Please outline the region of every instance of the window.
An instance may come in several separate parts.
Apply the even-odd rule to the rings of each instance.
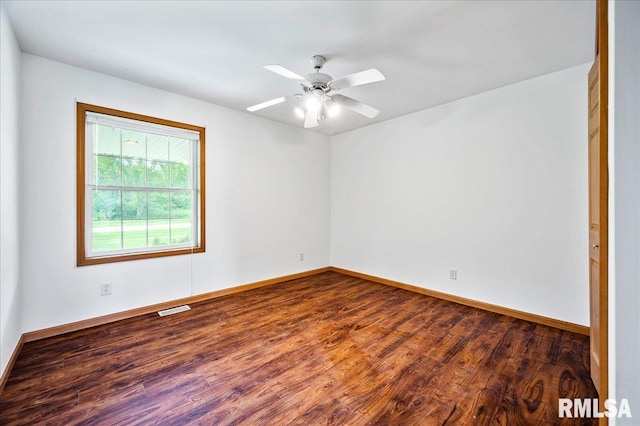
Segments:
[[[205,251],[205,178],[204,148],[205,128],[86,104],[77,103],[77,266],[198,252]]]

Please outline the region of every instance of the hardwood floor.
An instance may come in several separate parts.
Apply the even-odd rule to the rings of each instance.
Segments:
[[[507,317],[332,272],[321,274],[191,305],[192,310],[167,317],[151,314],[25,344],[0,399],[0,424],[163,424],[254,425],[315,424],[358,425],[371,424],[442,425],[499,424],[503,425],[596,424],[591,420],[558,419],[558,398],[593,398],[597,396],[589,377],[589,354],[588,337]]]

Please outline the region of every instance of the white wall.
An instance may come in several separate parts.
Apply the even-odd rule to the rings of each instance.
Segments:
[[[19,159],[19,103],[20,69],[21,63],[19,47],[3,6],[0,5],[0,162],[0,376],[4,371],[22,333],[21,319],[20,315],[21,305],[19,278],[19,240],[18,236],[19,216],[18,177]]]
[[[609,14],[610,48],[609,64],[610,70],[609,129],[610,213],[609,302],[609,361],[610,397],[617,399],[619,405],[621,398],[628,398],[633,418],[612,419],[611,425],[637,425],[640,417],[640,316],[640,113],[640,2],[610,2]]]
[[[22,118],[21,138],[23,146],[22,248],[22,278],[24,294],[23,331],[27,332],[120,311],[329,265],[329,146],[327,137],[207,103],[23,53],[22,72]],[[82,267],[75,267],[75,100],[197,125],[206,125],[207,251],[201,254]],[[99,283],[112,281],[112,296],[100,296]],[[305,253],[305,262],[298,261],[300,251]]]
[[[331,144],[331,264],[340,267],[527,312],[581,324],[588,324],[587,177],[587,76],[589,65],[585,64],[333,137]],[[449,268],[458,268],[458,280],[448,279]]]

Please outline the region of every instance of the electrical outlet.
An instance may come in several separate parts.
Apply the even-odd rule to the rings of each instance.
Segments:
[[[304,261],[304,253],[300,253],[299,256],[299,261]]]
[[[453,280],[457,280],[457,269],[450,269],[449,272],[449,279]]]
[[[105,283],[101,284],[101,296],[111,295],[111,283],[109,282],[107,283]]]

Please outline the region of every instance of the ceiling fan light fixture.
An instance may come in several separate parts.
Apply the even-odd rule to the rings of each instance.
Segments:
[[[306,101],[305,105],[308,111],[316,112],[320,109],[321,105],[321,101],[320,100],[317,96],[313,95],[311,95]]]
[[[332,102],[328,107],[327,110],[328,110],[327,115],[330,117],[335,117],[339,115],[340,111],[341,110],[340,105],[337,104]]]
[[[322,104],[319,109],[317,115],[317,117],[318,121],[322,121],[326,119],[327,115],[327,109],[325,105],[323,104]]]

